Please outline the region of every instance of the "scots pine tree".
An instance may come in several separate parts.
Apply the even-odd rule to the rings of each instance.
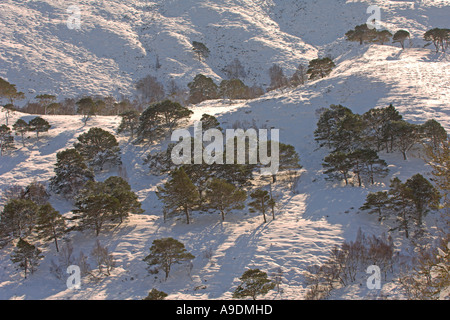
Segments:
[[[16,264],[17,264],[18,268],[24,271],[24,277],[27,278],[28,271],[32,274],[36,269],[39,264],[39,260],[43,258],[42,252],[35,246],[24,240],[20,238],[17,244],[15,249],[11,255],[11,261]]]
[[[104,105],[104,102],[101,100],[94,100],[94,99],[90,97],[86,97],[81,99],[76,102],[77,108],[77,113],[82,116],[82,120],[85,125],[86,125],[87,121],[97,114]]]
[[[423,219],[430,210],[438,208],[441,196],[437,189],[425,178],[420,174],[416,174],[405,182],[405,186],[407,189],[407,196],[414,205],[414,217],[418,226],[422,226]]]
[[[131,139],[133,139],[137,128],[139,124],[139,119],[140,113],[136,110],[132,109],[134,110],[129,110],[121,113],[120,115],[122,119],[122,120],[118,128],[118,133],[127,132],[129,132],[131,136]]]
[[[31,235],[35,226],[38,214],[38,205],[31,200],[21,199],[10,199],[5,205],[2,212],[0,212],[0,221],[1,229],[3,233],[2,238],[8,241],[8,239],[25,238]]]
[[[443,142],[447,140],[448,135],[447,132],[441,124],[437,121],[433,119],[427,121],[421,126],[421,130],[424,138],[429,141],[432,147],[435,148],[439,148],[439,147]]]
[[[365,43],[370,43],[375,41],[377,37],[377,31],[378,30],[369,28],[367,24],[357,25],[354,30],[350,30],[345,34],[347,41],[359,42],[360,44],[361,45]]]
[[[22,144],[25,148],[25,141],[24,136],[29,130],[30,132],[30,126],[26,121],[22,119],[19,119],[14,123],[13,128],[14,132],[15,130],[16,135],[20,135],[21,137]]]
[[[29,121],[29,131],[34,132],[36,133],[37,141],[39,141],[39,134],[45,132],[47,132],[51,127],[51,126],[48,121],[40,117],[37,117]]]
[[[257,190],[251,193],[249,197],[253,200],[249,203],[250,208],[250,212],[260,212],[263,216],[264,223],[267,223],[266,214],[269,209],[274,205],[274,201],[267,190],[258,189]]]
[[[275,288],[275,284],[272,280],[268,279],[267,273],[264,272],[258,269],[249,269],[243,273],[243,274],[239,279],[241,280],[241,284],[237,287],[233,293],[233,298],[243,299],[242,298],[250,297],[255,301],[259,295],[266,295],[269,291]]]
[[[107,193],[103,186],[103,184],[92,181],[88,181],[83,189],[81,189],[76,199],[75,205],[77,209],[73,210],[74,216],[70,219],[78,222],[77,229],[82,230],[93,229],[97,237],[107,224],[111,225],[115,217],[115,210],[120,204],[118,199]]]
[[[336,65],[335,64],[330,58],[324,58],[320,59],[315,59],[310,61],[309,64],[307,72],[308,75],[310,80],[322,79],[329,75]]]
[[[8,126],[4,125],[0,125],[0,156],[3,156],[3,153],[8,150],[11,150],[15,148],[14,143],[14,138],[11,134],[11,130]]]
[[[190,223],[190,213],[196,204],[197,204],[200,197],[199,193],[196,187],[189,178],[182,167],[171,172],[169,181],[166,182],[163,187],[158,187],[158,192],[157,194],[158,198],[162,200],[164,204],[166,212],[174,214],[181,213],[185,213],[187,225]]]
[[[246,200],[247,196],[245,191],[237,189],[235,186],[229,183],[224,180],[218,179],[214,179],[209,182],[207,191],[206,192],[206,198],[208,202],[209,207],[214,209],[220,212],[223,221],[225,220],[225,216],[230,210],[237,209],[242,209],[244,206],[244,201]]]
[[[217,99],[218,95],[218,87],[211,78],[207,77],[202,74],[197,74],[191,83],[188,84],[189,92],[189,103],[196,104],[206,100]]]
[[[36,225],[36,229],[38,238],[47,241],[54,241],[57,252],[59,252],[58,239],[63,236],[67,229],[65,219],[59,212],[54,209],[50,203],[47,203],[39,207],[37,214]]]
[[[157,115],[159,118],[161,124],[170,134],[176,126],[182,121],[188,119],[193,113],[191,110],[182,106],[178,103],[170,100],[165,100],[159,103],[154,106],[156,109]]]
[[[412,124],[402,120],[400,121],[392,121],[390,124],[390,128],[391,134],[395,137],[394,144],[398,150],[402,153],[404,160],[407,160],[407,152],[415,145],[420,141],[420,126],[418,125]]]
[[[51,178],[50,185],[51,190],[68,198],[74,197],[85,184],[85,183],[94,179],[94,175],[92,171],[85,163],[83,156],[75,149],[67,149],[57,153],[57,161],[55,165],[55,176]]]
[[[143,298],[143,300],[164,300],[168,295],[168,294],[162,291],[160,291],[158,290],[154,288],[148,293],[147,297]]]
[[[405,237],[409,238],[411,228],[410,224],[414,219],[414,205],[410,198],[410,192],[403,182],[397,177],[391,180],[390,188],[388,193],[390,197],[389,202],[389,209],[396,217],[396,227],[392,228],[391,231],[398,230],[405,232]]]
[[[95,170],[103,170],[105,165],[116,166],[121,164],[119,143],[117,141],[114,135],[103,129],[99,128],[92,128],[87,132],[82,134],[77,138],[78,142],[74,144],[74,147],[87,162],[89,166]]]
[[[388,214],[389,199],[388,192],[382,191],[374,193],[369,193],[366,198],[366,200],[362,207],[361,206],[359,210],[366,211],[370,214],[378,214],[378,220],[381,221],[385,219]]]
[[[141,208],[141,204],[138,200],[138,196],[131,189],[131,187],[127,181],[120,177],[115,176],[111,176],[102,183],[104,192],[118,200],[118,205],[114,209],[113,218],[119,219],[120,223],[131,214],[140,214],[145,211]]]
[[[325,170],[323,174],[327,174],[330,180],[340,180],[344,179],[346,185],[350,184],[349,183],[350,173],[353,167],[353,163],[350,158],[348,153],[341,152],[337,151],[339,152],[334,152],[325,157],[322,165]]]
[[[230,101],[234,99],[246,99],[247,97],[249,88],[240,80],[238,79],[233,79],[229,80],[222,80],[218,88],[218,96],[222,97],[224,99],[229,99]]]
[[[199,61],[201,61],[208,58],[210,53],[210,51],[205,44],[197,41],[193,41],[192,44],[192,48],[197,57]]]
[[[220,124],[216,117],[207,114],[203,114],[200,120],[202,123],[202,129],[205,131],[209,129],[217,129],[221,131],[222,131],[222,127],[221,129]]]
[[[403,50],[405,48],[405,44],[404,44],[406,40],[407,39],[409,38],[410,40],[410,34],[408,31],[404,30],[399,30],[393,35],[393,39],[392,39],[394,43],[397,42],[398,42],[402,45],[401,46]]]
[[[186,251],[184,244],[173,238],[169,237],[170,238],[155,239],[152,243],[150,250],[150,254],[145,257],[144,260],[146,262],[151,266],[156,266],[164,271],[166,281],[168,277],[171,269],[174,264],[179,264],[185,261],[191,260],[195,258],[192,254]]]

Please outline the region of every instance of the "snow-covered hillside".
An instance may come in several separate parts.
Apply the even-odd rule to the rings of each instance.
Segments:
[[[300,156],[303,172],[293,192],[280,182],[275,184],[274,193],[279,201],[276,220],[263,225],[261,216],[241,209],[228,215],[224,223],[217,214],[194,214],[192,224],[186,225],[183,219],[163,222],[162,205],[154,193],[165,177],[151,176],[142,158],[155,146],[133,145],[125,135],[118,135],[124,164],[132,188],[138,195],[146,213],[132,216],[113,231],[101,233],[98,239],[114,254],[117,264],[111,275],[97,282],[83,281],[81,290],[68,290],[64,279],[57,279],[49,270],[58,253],[51,244],[43,250],[45,257],[36,272],[26,280],[10,262],[11,245],[0,252],[0,299],[142,299],[153,288],[167,292],[170,299],[230,299],[242,273],[249,268],[259,268],[271,274],[282,268],[282,292],[271,291],[265,299],[303,299],[306,289],[304,272],[307,267],[325,261],[331,249],[345,240],[354,240],[359,229],[368,234],[380,235],[388,230],[375,217],[357,212],[368,193],[387,189],[391,178],[398,177],[403,181],[420,172],[427,176],[430,171],[421,158],[420,149],[412,151],[406,162],[399,153],[379,155],[389,164],[390,175],[372,186],[360,188],[340,185],[325,180],[321,164],[327,150],[318,150],[313,135],[318,118],[317,110],[335,104],[342,104],[358,114],[375,107],[385,107],[392,103],[409,122],[421,123],[434,118],[450,131],[450,57],[444,54],[435,55],[431,47],[423,48],[422,33],[432,27],[447,27],[450,8],[447,1],[366,1],[232,0],[102,1],[77,1],[83,13],[81,30],[69,30],[66,25],[68,0],[21,1],[5,0],[0,5],[0,76],[15,84],[31,98],[38,92],[55,93],[61,98],[84,93],[106,95],[133,95],[133,82],[151,73],[167,81],[172,77],[184,86],[199,72],[218,80],[223,77],[221,69],[237,56],[250,71],[249,83],[267,84],[267,69],[274,63],[280,63],[290,75],[298,65],[319,56],[332,56],[337,66],[328,78],[307,83],[301,87],[270,92],[254,100],[229,102],[220,100],[207,101],[190,107],[194,113],[190,121],[199,120],[204,113],[215,115],[223,128],[231,128],[237,123],[280,129],[280,141],[293,145]],[[34,180],[45,183],[52,177],[57,152],[73,146],[78,136],[95,126],[116,133],[120,117],[94,117],[84,126],[80,116],[45,115],[52,127],[38,142],[31,134],[24,148],[17,139],[18,150],[0,158],[0,192],[13,184],[25,186]],[[367,7],[377,3],[382,9],[382,21],[389,30],[408,29],[413,36],[412,47],[403,50],[397,45],[360,45],[343,41],[344,32],[368,20]],[[148,253],[153,240],[169,236],[180,240],[195,257],[191,272],[184,266],[175,267],[166,282],[150,274],[143,259]],[[89,255],[97,239],[92,231],[69,233],[75,255],[82,251]],[[361,279],[354,285],[336,293],[335,298],[364,298],[371,294]],[[203,42],[211,49],[211,57],[205,62],[199,62],[192,53],[191,44],[194,39]],[[63,214],[69,216],[74,208],[66,201],[53,194],[51,204]],[[435,233],[439,215],[428,215],[425,221],[429,237]],[[382,291],[390,298],[403,298],[391,282],[384,282]],[[397,250],[411,244],[395,231],[393,236]],[[16,112],[9,121],[13,124],[19,117],[27,121],[35,116]],[[95,177],[100,180],[118,173],[112,170]],[[162,66],[158,71],[154,68],[157,55]],[[210,259],[204,257],[207,252],[213,253]],[[0,125],[4,123],[1,112]]]
[[[7,0],[0,2],[0,76],[15,84],[32,99],[37,93],[53,93],[61,98],[83,94],[112,95],[119,99],[121,95],[131,96],[135,93],[133,83],[150,74],[167,84],[173,78],[181,88],[192,80],[196,74],[202,73],[219,81],[223,76],[222,68],[238,57],[249,72],[247,84],[268,85],[268,69],[274,63],[279,63],[288,75],[292,74],[297,66],[321,55],[328,55],[327,48],[348,47],[339,40],[355,25],[365,23],[370,16],[366,9],[371,5],[380,5],[383,25],[393,32],[401,28],[409,30],[415,45],[423,45],[422,34],[431,27],[445,27],[448,17],[449,4],[445,1],[418,1],[362,0],[358,1],[332,0],[321,1],[275,0],[168,0],[154,1],[132,0],[81,0],[76,2],[61,0],[28,1]],[[192,41],[202,41],[212,52],[206,61],[200,62],[193,56]],[[70,5],[76,5],[80,9],[81,29],[69,29],[66,23],[71,22],[74,11],[66,12]],[[157,69],[157,58],[161,67]]]

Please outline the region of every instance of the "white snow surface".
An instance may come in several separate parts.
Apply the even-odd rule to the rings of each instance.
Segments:
[[[172,77],[184,85],[200,72],[220,81],[222,67],[237,56],[251,68],[250,80],[267,85],[267,69],[274,63],[280,63],[291,74],[298,64],[319,56],[332,56],[337,66],[330,76],[298,88],[271,92],[257,99],[230,103],[220,100],[208,101],[191,107],[194,112],[191,121],[198,120],[205,113],[216,115],[223,128],[230,128],[238,121],[263,127],[280,129],[280,141],[295,146],[304,168],[294,193],[279,181],[273,189],[279,200],[275,220],[263,225],[261,216],[244,210],[232,212],[222,224],[219,214],[194,214],[192,224],[186,225],[182,218],[163,221],[162,204],[155,195],[156,188],[166,177],[151,176],[143,161],[144,156],[160,145],[138,146],[131,144],[126,136],[119,136],[123,161],[132,187],[142,203],[146,213],[132,216],[113,231],[102,232],[98,238],[114,255],[118,264],[110,276],[95,282],[84,280],[80,290],[67,289],[65,279],[59,280],[49,272],[50,262],[58,257],[52,243],[42,249],[45,256],[37,271],[26,279],[10,262],[11,244],[0,252],[0,299],[142,299],[153,288],[167,292],[170,299],[230,299],[242,273],[249,268],[258,268],[270,274],[282,268],[282,292],[271,291],[265,299],[303,299],[306,289],[303,273],[306,267],[325,261],[331,249],[345,240],[354,240],[359,229],[368,234],[380,235],[388,230],[377,221],[377,217],[357,212],[369,192],[387,190],[391,177],[398,177],[404,181],[419,172],[429,176],[429,169],[421,158],[420,148],[411,151],[406,162],[400,154],[379,154],[389,163],[390,175],[374,185],[360,188],[325,181],[321,164],[327,150],[318,150],[313,135],[318,118],[316,111],[331,104],[341,104],[360,114],[374,107],[384,107],[392,103],[409,122],[420,123],[436,118],[450,131],[450,61],[448,55],[436,53],[419,38],[429,27],[448,27],[449,1],[351,1],[233,0],[201,1],[197,0],[147,1],[77,1],[83,13],[81,30],[69,30],[65,23],[67,7],[72,1],[34,1],[4,0],[0,5],[0,76],[15,84],[31,98],[38,92],[54,93],[60,97],[77,96],[81,94],[133,95],[133,82],[149,74],[158,75],[167,81]],[[0,159],[0,191],[15,183],[25,186],[34,180],[45,183],[52,177],[57,152],[72,146],[78,136],[92,127],[100,127],[114,133],[120,122],[120,117],[95,117],[84,126],[79,116],[47,116],[52,127],[38,142],[30,135],[24,148],[16,137],[18,150]],[[361,46],[343,41],[344,32],[367,20],[366,8],[373,3],[381,5],[385,26],[391,30],[408,29],[413,36],[412,47],[402,50],[396,44]],[[195,257],[190,275],[185,264],[175,267],[166,281],[149,273],[143,260],[148,253],[153,240],[169,236],[180,240]],[[74,245],[74,255],[90,253],[97,239],[93,232],[71,232],[68,237]],[[334,294],[335,299],[362,299],[370,295],[363,277],[359,282]],[[205,62],[195,61],[190,45],[193,40],[203,41],[211,50],[211,57]],[[64,215],[71,216],[72,205],[57,196],[52,196],[51,204]],[[437,229],[439,214],[431,214],[424,221],[431,237]],[[385,282],[382,289],[391,298],[402,298],[392,282]],[[393,235],[397,251],[410,245],[399,233]],[[28,121],[35,116],[16,112],[10,124],[21,118]],[[157,72],[153,67],[157,54],[163,66]],[[100,180],[118,173],[111,171],[96,176]],[[213,254],[211,259],[205,259],[204,252],[210,250]]]

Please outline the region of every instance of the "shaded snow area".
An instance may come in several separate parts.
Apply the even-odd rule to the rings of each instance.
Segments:
[[[187,225],[183,217],[163,219],[163,205],[154,192],[168,177],[152,175],[143,160],[150,151],[158,149],[169,141],[161,141],[153,145],[137,145],[130,142],[129,136],[116,132],[122,118],[116,116],[95,116],[84,125],[81,116],[42,115],[53,126],[37,140],[33,134],[26,135],[26,143],[23,148],[20,137],[15,137],[17,150],[0,157],[0,193],[12,185],[26,186],[34,180],[47,184],[54,173],[57,152],[73,147],[79,135],[94,127],[100,127],[116,135],[120,144],[122,160],[129,182],[142,204],[144,214],[132,215],[119,226],[96,237],[93,231],[73,231],[65,237],[73,244],[74,256],[90,254],[97,240],[113,254],[117,264],[110,275],[96,280],[82,279],[81,290],[67,289],[66,276],[59,280],[50,269],[59,256],[53,244],[41,247],[44,257],[36,271],[25,279],[9,259],[14,246],[8,245],[0,251],[0,299],[143,299],[153,287],[166,292],[169,299],[231,299],[245,269],[259,268],[271,276],[281,270],[280,290],[270,290],[265,299],[304,299],[307,288],[304,272],[308,267],[325,262],[334,246],[356,239],[359,229],[367,235],[381,236],[390,229],[375,217],[360,211],[368,193],[388,190],[390,179],[397,177],[405,181],[418,172],[430,179],[430,169],[422,159],[422,148],[414,148],[405,162],[400,152],[379,154],[389,165],[389,175],[372,185],[358,187],[324,179],[322,163],[329,150],[319,149],[314,137],[319,109],[340,104],[359,114],[393,104],[406,121],[419,124],[431,119],[439,121],[446,130],[450,131],[450,54],[435,54],[432,45],[424,47],[423,33],[433,27],[449,28],[450,7],[447,1],[366,1],[232,0],[102,1],[80,0],[82,25],[80,30],[69,30],[66,25],[68,1],[35,1],[3,0],[0,5],[0,76],[12,83],[31,100],[39,93],[52,93],[61,98],[92,94],[118,97],[135,95],[133,83],[151,73],[166,84],[173,78],[183,87],[199,73],[213,78],[217,83],[224,78],[222,68],[237,56],[250,71],[245,83],[267,86],[270,81],[267,71],[273,63],[279,63],[290,77],[299,64],[324,56],[332,57],[337,66],[329,76],[297,88],[272,91],[252,100],[212,100],[188,106],[193,112],[190,125],[205,113],[216,116],[224,130],[240,124],[280,129],[280,141],[295,147],[303,167],[299,179],[292,188],[281,179],[272,186],[277,202],[276,219],[263,223],[262,216],[247,209],[232,211],[222,223],[219,214],[193,212],[192,223]],[[392,33],[403,27],[412,34],[411,47],[402,50],[398,44],[361,45],[344,41],[344,33],[367,20],[366,10],[371,3],[382,7],[382,21]],[[143,260],[148,254],[153,240],[170,236],[182,242],[195,257],[191,264],[174,265],[166,281],[162,273],[152,274]],[[404,299],[392,274],[382,281],[382,289],[374,292],[366,287],[367,274],[362,273],[352,285],[332,292],[333,299],[366,299],[380,294],[391,299]],[[440,214],[426,215],[424,241],[431,240],[438,230]],[[54,193],[49,200],[54,208],[67,217],[72,215],[73,205]],[[207,61],[197,61],[192,51],[191,41],[202,41],[212,50]],[[413,243],[398,232],[390,232],[398,252],[410,251]],[[36,116],[17,112],[9,120],[10,125],[20,118],[28,121]],[[119,173],[113,170],[95,175],[98,181]],[[4,113],[0,111],[0,125],[4,123]],[[155,69],[156,56],[162,67]]]

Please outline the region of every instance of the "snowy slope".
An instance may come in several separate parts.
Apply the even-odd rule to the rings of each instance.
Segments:
[[[336,41],[344,36],[345,32],[368,19],[367,8],[376,3],[382,10],[382,21],[386,28],[394,32],[402,27],[409,30],[413,36],[414,45],[423,45],[422,34],[431,27],[446,27],[449,7],[447,1],[394,1],[382,0],[374,1],[362,0],[358,1],[330,0],[323,1],[263,0],[219,0],[213,1],[191,0],[146,1],[140,0],[76,1],[81,13],[81,29],[68,29],[67,23],[72,17],[66,10],[73,2],[64,0],[25,1],[5,0],[0,3],[0,76],[15,84],[31,98],[42,92],[56,94],[61,98],[83,94],[113,95],[117,98],[134,95],[133,83],[150,74],[157,76],[164,84],[173,78],[182,88],[200,72],[218,81],[223,77],[222,68],[236,57],[241,60],[249,72],[247,84],[268,85],[267,69],[274,63],[279,63],[288,75],[292,74],[299,63],[304,63],[320,55],[327,55],[326,48],[347,45]],[[204,62],[197,61],[191,50],[192,41],[203,41],[211,50],[211,56]],[[162,68],[156,69],[157,58]]]
[[[143,161],[145,154],[157,146],[134,146],[125,136],[120,137],[123,159],[132,188],[138,195],[146,213],[134,216],[113,231],[100,234],[99,239],[114,255],[118,263],[111,275],[96,282],[83,281],[81,291],[67,290],[65,279],[57,280],[48,269],[57,256],[52,244],[43,250],[45,257],[36,273],[27,279],[14,269],[9,259],[10,246],[0,252],[0,299],[141,299],[154,287],[168,293],[170,299],[229,299],[243,272],[248,268],[259,268],[271,274],[281,267],[283,292],[270,291],[266,299],[302,299],[306,289],[303,274],[306,267],[325,260],[333,246],[345,240],[354,240],[359,228],[369,234],[379,235],[387,230],[373,216],[357,213],[368,192],[386,189],[390,178],[396,176],[404,180],[419,172],[427,174],[429,170],[416,150],[411,152],[409,161],[403,161],[400,154],[379,154],[390,166],[390,175],[370,188],[344,187],[324,180],[321,164],[327,150],[318,150],[313,138],[317,117],[316,110],[333,104],[341,104],[358,113],[393,103],[406,120],[418,123],[434,118],[450,130],[449,100],[450,96],[450,63],[447,55],[436,55],[417,38],[413,39],[414,47],[402,51],[395,45],[361,46],[347,43],[341,39],[345,31],[366,20],[368,1],[199,1],[165,1],[158,4],[144,1],[80,1],[83,11],[83,28],[79,31],[67,30],[64,21],[66,1],[7,1],[0,3],[1,29],[0,74],[23,90],[49,91],[68,96],[88,92],[103,94],[131,93],[132,82],[149,73],[175,78],[186,84],[199,71],[219,79],[221,68],[236,56],[252,67],[254,80],[265,84],[265,71],[275,61],[292,71],[298,63],[319,55],[331,55],[338,65],[329,77],[292,90],[274,91],[254,100],[234,102],[208,101],[192,107],[192,120],[199,120],[203,113],[216,114],[223,128],[231,128],[237,121],[280,130],[281,141],[295,146],[304,168],[294,193],[281,183],[276,184],[274,191],[279,200],[276,220],[263,225],[261,216],[243,211],[232,212],[222,224],[219,215],[195,214],[192,225],[186,225],[182,219],[163,222],[161,205],[155,194],[156,186],[163,182],[163,177],[151,176]],[[0,158],[0,191],[12,184],[26,185],[34,179],[46,183],[52,175],[57,152],[72,146],[78,136],[96,125],[114,133],[121,119],[115,117],[95,117],[84,127],[79,116],[44,116],[53,126],[38,145],[32,136],[11,155]],[[450,11],[446,1],[374,1],[381,5],[392,28],[408,28],[417,37],[430,26],[445,26],[445,17]],[[168,236],[178,238],[196,257],[189,277],[186,266],[175,267],[166,282],[148,273],[144,259],[153,240]],[[81,250],[88,256],[95,243],[95,234],[88,232],[70,234],[76,256]],[[204,41],[212,49],[211,59],[204,64],[195,60],[189,47],[192,40]],[[365,298],[370,292],[358,283],[355,289],[337,293],[336,298]],[[70,215],[73,207],[54,195],[50,202],[63,214]],[[425,221],[431,235],[435,230],[437,215],[429,215]],[[393,233],[398,250],[408,245],[400,235]],[[391,298],[401,298],[391,289],[392,283],[383,283]],[[162,64],[157,74],[152,68],[157,54]],[[315,38],[312,30],[319,30],[322,25],[328,32]],[[34,116],[16,113],[11,123],[20,117],[28,121]],[[207,260],[203,254],[210,249],[213,258]],[[96,178],[103,179],[117,172],[108,172]]]

